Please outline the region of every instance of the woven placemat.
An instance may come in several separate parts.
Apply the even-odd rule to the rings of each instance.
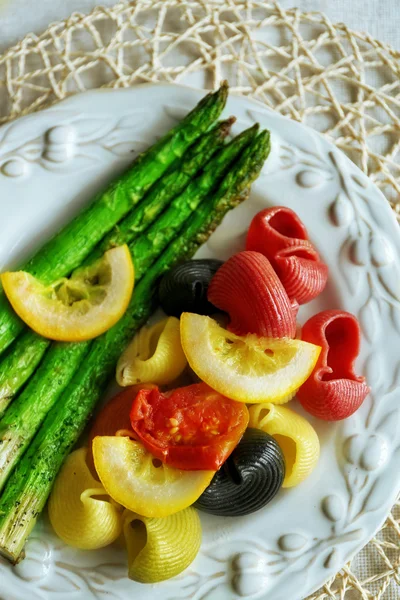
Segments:
[[[137,0],[131,3],[121,2],[110,9],[98,8],[88,15],[74,14],[66,21],[53,24],[40,36],[30,35],[0,57],[0,124],[40,109],[71,94],[97,87],[125,87],[147,81],[168,81],[215,88],[222,79],[227,78],[233,92],[256,98],[275,110],[322,132],[357,163],[381,189],[400,219],[400,119],[400,53],[364,33],[352,31],[343,24],[332,24],[327,17],[318,13],[302,13],[295,9],[285,10],[277,3],[237,0]],[[312,600],[334,599],[347,600],[395,600],[400,598],[400,503],[397,503],[382,529],[359,554],[317,593],[312,596]]]

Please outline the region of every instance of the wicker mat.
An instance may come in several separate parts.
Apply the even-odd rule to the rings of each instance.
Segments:
[[[41,37],[30,35],[0,57],[0,123],[40,109],[71,94],[102,86],[118,88],[149,81],[179,82],[213,88],[225,77],[229,80],[232,91],[258,99],[275,110],[322,132],[355,161],[381,189],[400,219],[400,119],[400,53],[366,34],[350,30],[343,24],[332,24],[326,16],[315,13],[305,14],[295,9],[285,10],[277,3],[246,0],[138,0],[131,3],[122,2],[110,9],[97,9],[89,15],[74,14],[66,21],[53,24]],[[312,600],[338,599],[343,600],[394,600],[400,598],[400,503],[397,503],[380,532],[337,576],[312,596]]]

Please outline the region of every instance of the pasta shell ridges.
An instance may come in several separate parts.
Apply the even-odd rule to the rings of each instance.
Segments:
[[[292,305],[284,288],[267,258],[257,252],[246,251],[237,254],[232,257],[220,268],[210,284],[208,294],[209,300],[216,306],[229,314],[231,320],[229,329],[238,335],[244,335],[248,333],[254,333],[261,336],[278,338],[285,337],[294,338],[296,333],[296,323]]]
[[[122,528],[121,515],[119,509],[109,501],[109,497],[103,487],[92,475],[86,462],[87,448],[82,448],[70,454],[63,466],[55,482],[49,501],[48,511],[51,523],[58,536],[66,543],[79,549],[97,549],[109,545],[119,537]],[[99,500],[98,496],[105,496]]]
[[[144,517],[129,511],[124,512],[124,534],[128,549],[129,577],[134,580],[143,583],[154,583],[168,579],[177,575],[190,565],[198,553],[201,542],[201,528],[199,516],[194,508],[190,507],[167,517],[161,518],[154,518]],[[139,524],[139,531],[131,527],[134,523]]]

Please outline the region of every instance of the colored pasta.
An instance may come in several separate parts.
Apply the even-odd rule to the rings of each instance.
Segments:
[[[222,261],[214,259],[199,259],[195,260],[191,260],[176,266],[165,274],[160,283],[159,290],[159,299],[161,307],[167,315],[175,316],[179,318],[183,312],[193,312],[197,314],[210,315],[216,312],[215,307],[207,301],[207,297],[208,285],[212,278],[223,263]]]
[[[244,335],[248,333],[254,333],[262,337],[279,338],[285,337],[294,338],[296,334],[296,321],[295,314],[296,310],[292,305],[284,288],[267,258],[257,252],[246,251],[237,254],[232,257],[218,270],[209,287],[208,296],[209,301],[223,311],[228,312],[231,320],[228,329],[238,335]]]
[[[301,220],[294,211],[287,207],[281,206],[276,206],[263,210],[256,214],[251,223],[248,231],[246,243],[246,249],[256,251],[261,253],[272,261],[276,254],[282,250],[302,244],[306,247],[313,247],[308,239],[308,232]]]
[[[302,304],[310,301],[320,294],[325,287],[328,276],[328,268],[321,260],[317,252],[308,239],[308,234],[304,225],[294,211],[286,207],[279,206],[261,211],[254,217],[249,229],[246,246],[247,250],[252,250],[260,252],[268,258],[287,292],[290,299]]]
[[[196,507],[205,512],[216,515],[227,516],[241,516],[249,514],[261,509],[273,499],[280,489],[285,476],[285,465],[284,456],[278,443],[272,436],[257,428],[247,428],[241,440],[226,462],[215,475],[211,483],[195,503]]]
[[[309,422],[289,408],[268,403],[253,406],[249,409],[250,417],[249,427],[258,428],[271,435],[279,444],[285,457],[286,471],[283,487],[287,488],[296,486],[307,478],[314,469],[319,459],[320,447],[318,436]]]
[[[339,310],[328,310],[319,313],[307,321],[302,330],[302,339],[323,347],[316,365],[310,377],[301,387],[298,392],[298,398],[305,409],[311,414],[323,420],[334,421],[344,419],[352,415],[360,406],[370,391],[363,377],[357,376],[354,371],[354,364],[359,352],[360,342],[360,329],[357,319],[350,313]]]
[[[199,516],[194,508],[190,507],[167,517],[159,518],[144,517],[129,511],[125,511],[123,518],[124,523],[123,528],[128,552],[129,578],[142,583],[154,583],[169,579],[177,575],[187,568],[194,560],[199,550],[201,542],[201,526]]]
[[[69,455],[56,480],[49,501],[48,509],[51,523],[57,535],[67,544],[80,549],[97,549],[107,546],[117,539],[121,532],[122,528],[121,512],[115,503],[111,502],[107,493],[99,482],[94,479],[86,462],[87,448],[81,448]]]
[[[187,362],[180,343],[180,327],[179,320],[174,317],[170,317],[150,327],[143,327],[134,338],[121,357],[118,363],[116,376],[118,384],[124,387],[142,383],[152,383],[158,385],[166,385],[172,383],[185,369]]]
[[[328,277],[328,268],[326,264],[321,261],[318,254],[313,247],[299,246],[291,246],[278,252],[274,258],[274,267],[289,297],[296,300],[300,305],[309,302],[319,295],[324,289],[326,285]]]

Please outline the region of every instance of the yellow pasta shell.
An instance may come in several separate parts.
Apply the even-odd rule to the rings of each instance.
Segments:
[[[98,549],[108,545],[118,538],[122,530],[122,516],[119,508],[111,502],[103,486],[92,475],[86,463],[87,448],[82,448],[71,453],[65,462],[55,482],[49,501],[48,508],[50,521],[57,535],[67,544],[80,549]]]
[[[286,467],[286,475],[282,486],[288,488],[297,485],[307,478],[313,470],[318,462],[320,451],[319,439],[315,430],[307,420],[290,409],[284,406],[266,403],[249,407],[249,427],[258,428],[273,436],[279,444],[284,454]]]
[[[169,579],[177,575],[187,568],[195,558],[199,550],[201,542],[201,526],[199,517],[195,508],[190,507],[164,518],[154,518],[144,517],[129,511],[124,512],[124,523],[123,528],[128,552],[129,578],[142,583],[154,583]]]
[[[153,383],[157,385],[167,385],[173,382],[183,371],[187,365],[187,361],[181,345],[180,332],[180,321],[174,317],[170,317],[150,327],[143,327],[133,339],[120,358],[117,367],[116,377],[118,384],[124,387],[142,383]]]

